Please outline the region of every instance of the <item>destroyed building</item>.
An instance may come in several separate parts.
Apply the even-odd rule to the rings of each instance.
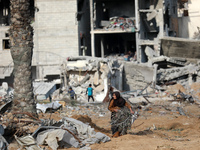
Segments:
[[[132,90],[137,84],[137,87],[144,87],[146,83],[156,78],[154,75],[156,70],[154,64],[159,64],[159,67],[165,67],[169,63],[178,66],[184,66],[181,59],[192,58],[199,59],[199,34],[198,21],[199,15],[198,6],[199,2],[187,0],[114,0],[53,0],[49,1],[43,0],[38,1],[32,0],[30,5],[32,25],[34,29],[34,43],[32,67],[33,79],[45,79],[49,80],[60,79],[61,72],[60,67],[67,59],[68,57],[85,56],[100,57],[104,58],[114,54],[123,56],[130,51],[135,55],[135,63],[126,61],[124,64],[123,84],[120,89],[125,90]],[[0,82],[5,81],[12,85],[13,75],[12,77],[13,65],[9,47],[9,36],[8,32],[10,20],[9,0],[0,0]],[[130,68],[135,68],[131,72]],[[178,61],[174,57],[179,58]],[[156,59],[153,57],[160,57]],[[148,78],[146,74],[150,75]]]
[[[200,14],[198,6],[199,5],[199,1],[186,0],[177,0],[173,1],[167,0],[165,3],[165,16],[164,16],[167,23],[165,26],[166,35],[165,37],[161,39],[161,50],[162,48],[161,54],[170,57],[177,57],[190,59],[195,60],[195,59],[199,59],[199,48],[200,50],[199,43],[200,36],[199,23],[199,14]],[[172,37],[174,36],[175,38]]]
[[[31,17],[31,21],[34,31],[34,44],[32,65],[33,79],[43,79],[44,77],[50,80],[59,78],[60,71],[59,68],[61,64],[67,57],[72,56],[86,55],[90,55],[90,37],[89,30],[90,32],[89,15],[89,4],[88,0],[53,0],[49,1],[43,0],[38,1],[34,0],[30,0],[31,4],[30,8],[32,16]],[[10,0],[1,0],[0,3],[0,80],[12,83],[12,76],[13,66],[12,59],[10,54],[9,37],[8,31],[10,22],[10,11],[9,7],[10,3]],[[83,54],[83,50],[87,50],[86,53]]]

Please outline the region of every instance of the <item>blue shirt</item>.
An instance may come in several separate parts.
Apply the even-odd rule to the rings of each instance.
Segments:
[[[88,96],[92,96],[93,94],[93,88],[91,87],[89,87],[87,88]]]
[[[75,93],[74,90],[72,90],[70,91],[67,92],[70,94],[70,97],[74,97]]]

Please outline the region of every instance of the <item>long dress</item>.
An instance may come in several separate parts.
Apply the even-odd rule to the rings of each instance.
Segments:
[[[131,129],[131,125],[132,115],[130,111],[131,106],[126,102],[125,101],[125,105],[121,107],[115,106],[113,104],[114,100],[112,99],[111,99],[108,109],[112,112],[111,115],[111,126],[112,134],[113,134],[118,131],[119,131],[121,135],[127,134],[127,130],[130,129]],[[117,113],[116,111],[115,113],[114,109],[118,109]]]

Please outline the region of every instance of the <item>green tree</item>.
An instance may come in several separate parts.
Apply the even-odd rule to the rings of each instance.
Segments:
[[[12,112],[15,112],[23,114],[27,113],[33,115],[33,116],[37,116],[35,100],[34,101],[33,89],[32,80],[31,65],[32,61],[33,41],[33,29],[31,25],[30,26],[31,21],[30,12],[30,0],[10,0],[11,22],[9,33],[10,34],[10,38],[11,54],[13,59],[14,65],[14,95],[12,107]]]

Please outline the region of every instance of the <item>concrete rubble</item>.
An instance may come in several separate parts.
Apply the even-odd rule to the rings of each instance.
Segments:
[[[161,83],[166,82],[171,82],[175,81],[177,83],[181,83],[181,84],[186,86],[190,85],[195,82],[199,82],[200,76],[199,72],[200,70],[200,66],[197,64],[190,64],[183,67],[178,67],[167,69],[162,69],[158,70],[158,76],[157,81]]]
[[[3,98],[13,97],[13,88],[9,87],[7,83],[5,81],[4,83],[3,81],[2,86],[0,86],[0,98],[2,98],[5,99]]]
[[[54,150],[55,150],[60,146],[66,148],[74,147],[77,148],[82,148],[87,145],[103,142],[107,142],[110,141],[110,138],[104,134],[99,132],[95,132],[93,128],[91,128],[91,126],[72,118],[65,117],[58,123],[61,125],[47,126],[41,126],[31,135],[20,137],[15,136],[15,138],[19,144],[27,149],[42,149],[37,145],[41,145],[46,144]],[[58,145],[58,141],[62,141],[59,143]]]
[[[148,65],[152,66],[154,64],[169,64],[173,66],[184,66],[186,62],[186,59],[181,58],[177,58],[169,57],[161,55],[162,56],[157,56],[156,52],[150,47],[148,46],[146,46],[145,51],[146,54],[148,59]]]
[[[56,110],[60,108],[62,105],[57,101],[52,102],[47,104],[42,104],[38,103],[36,104],[36,108],[37,110],[43,112],[41,113],[45,113],[47,109],[52,109]]]
[[[64,62],[62,66],[60,67],[62,68],[61,75],[62,78],[64,91],[70,87],[72,87],[76,92],[77,100],[79,101],[83,101],[86,99],[85,96],[86,90],[90,83],[91,84],[92,84],[94,89],[95,101],[102,102],[107,92],[108,86],[110,84],[108,81],[109,79],[111,83],[116,84],[118,89],[122,89],[122,76],[119,75],[122,74],[123,68],[123,64],[114,59],[106,59],[87,57],[72,57],[67,59],[69,60],[65,62]]]
[[[108,20],[110,21],[101,20],[101,22],[100,26],[103,27],[104,30],[110,30],[108,31],[112,30],[110,31],[117,30],[124,30],[128,31],[135,32],[136,28],[135,23],[135,19],[134,17],[130,18],[121,17],[115,16],[117,17],[112,17]]]
[[[43,100],[48,98],[52,96],[50,95],[56,90],[56,86],[55,82],[33,82],[33,86],[34,90],[33,89],[35,97],[37,100]]]
[[[152,78],[151,82],[146,82],[146,85],[139,89],[127,91],[123,91],[123,78],[122,73],[126,64],[122,57],[115,57],[115,59],[111,56],[107,58],[75,57],[70,57],[61,65],[61,78],[62,84],[60,88],[56,90],[55,87],[55,83],[41,82],[35,86],[35,96],[37,103],[37,110],[39,115],[49,114],[51,116],[32,122],[31,126],[34,127],[34,131],[28,131],[29,135],[20,136],[20,134],[14,136],[20,147],[26,147],[26,149],[41,149],[46,144],[53,149],[58,149],[58,147],[68,148],[71,147],[83,149],[90,149],[89,145],[96,143],[106,142],[110,141],[110,137],[100,132],[95,132],[95,129],[104,130],[92,123],[90,117],[96,117],[100,118],[108,115],[109,111],[106,109],[108,104],[103,102],[109,101],[110,90],[110,86],[114,87],[114,91],[120,91],[122,96],[128,101],[135,110],[139,113],[139,107],[141,107],[142,111],[148,111],[155,107],[154,104],[157,100],[172,101],[169,106],[161,105],[165,110],[173,112],[177,112],[181,115],[187,116],[182,103],[185,102],[192,104],[194,103],[200,105],[198,94],[198,90],[192,90],[191,85],[198,81],[200,76],[199,71],[200,69],[199,64],[189,63],[181,59],[162,56],[156,56],[156,54],[151,53],[151,48],[147,48],[146,51],[148,58],[151,62],[151,65],[157,64],[156,70],[153,69],[155,81]],[[3,133],[12,117],[6,117],[11,115],[10,110],[13,90],[5,83],[0,87],[1,93],[1,123],[4,130],[0,130],[1,135],[0,142],[1,149],[8,144],[7,139],[3,137]],[[94,90],[95,102],[87,102],[86,90],[89,84],[92,84]],[[180,85],[188,90],[186,91],[181,91],[181,88],[173,93],[169,89],[172,85]],[[68,92],[68,87],[72,87],[76,94],[75,99],[70,99]],[[36,92],[39,86],[40,85],[46,85],[46,89],[43,93],[39,90],[42,96],[41,97],[37,97],[39,93]],[[84,116],[88,117],[85,122],[69,117],[74,117],[74,115],[83,117]],[[50,117],[54,114],[59,114],[61,120],[55,120]],[[167,62],[171,62],[170,67],[163,67],[163,61]],[[165,111],[160,111],[159,115],[166,115]],[[23,128],[28,128],[28,126],[22,122]],[[148,62],[145,66],[150,67]],[[133,119],[133,123],[137,117],[137,116]],[[170,60],[178,60],[177,62]]]

